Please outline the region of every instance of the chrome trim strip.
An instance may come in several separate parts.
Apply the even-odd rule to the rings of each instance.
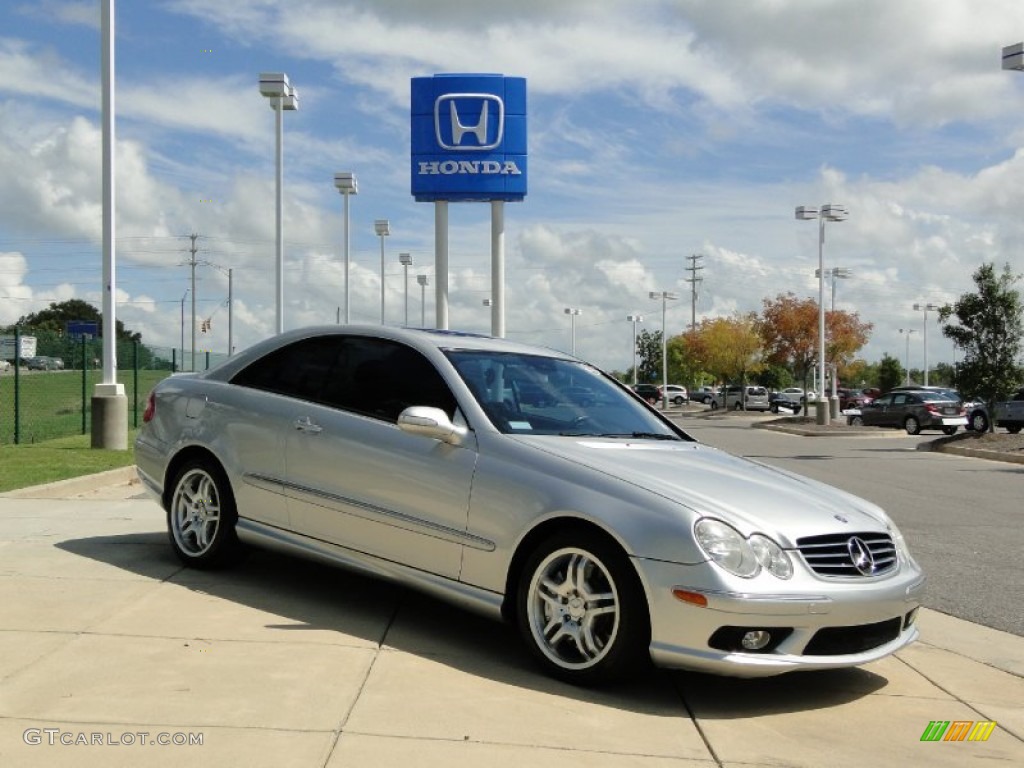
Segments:
[[[270,548],[289,554],[311,557],[327,563],[391,580],[427,593],[493,619],[502,619],[503,595],[384,559],[240,517],[236,526],[239,539],[245,543]]]

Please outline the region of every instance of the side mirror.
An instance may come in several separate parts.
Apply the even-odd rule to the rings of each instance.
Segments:
[[[453,445],[461,445],[468,433],[466,427],[455,425],[444,411],[436,407],[422,406],[410,406],[400,413],[397,422],[398,427],[404,432],[411,434],[432,438]]]

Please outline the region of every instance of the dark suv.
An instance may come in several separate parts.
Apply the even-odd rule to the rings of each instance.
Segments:
[[[938,392],[926,390],[894,390],[862,406],[859,413],[848,417],[848,424],[855,425],[895,427],[903,427],[908,434],[915,435],[926,429],[938,429],[949,435],[954,434],[960,426],[967,426],[967,421],[963,405],[960,400]]]
[[[636,394],[649,403],[654,403],[661,400],[661,396],[660,387],[652,384],[637,384],[632,387]]]

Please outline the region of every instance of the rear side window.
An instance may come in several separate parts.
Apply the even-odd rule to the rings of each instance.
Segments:
[[[233,384],[289,396],[393,422],[406,407],[417,405],[437,407],[453,418],[457,403],[449,388],[433,365],[419,352],[398,342],[367,337],[338,335],[301,340],[269,354],[239,372],[232,380]]]

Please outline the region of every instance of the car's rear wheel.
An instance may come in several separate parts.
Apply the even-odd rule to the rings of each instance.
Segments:
[[[742,406],[742,402],[738,401],[734,404],[733,409],[737,411],[741,410]]]
[[[199,568],[212,568],[226,565],[238,555],[240,547],[236,532],[237,513],[230,485],[220,466],[208,460],[193,460],[183,465],[177,474],[172,486],[173,490],[167,509],[168,532],[172,547],[180,560],[188,566]]]
[[[650,636],[649,617],[643,591],[635,571],[625,555],[616,545],[590,533],[567,531],[552,537],[539,545],[527,559],[518,586],[516,607],[519,630],[528,648],[549,674],[573,684],[590,684],[621,679],[645,661]]]
[[[1022,427],[1019,425],[1007,426],[1007,431],[1012,434],[1017,434],[1021,432]]]
[[[677,396],[673,399],[673,403],[677,406],[681,406],[684,402],[684,398],[681,396]]]
[[[849,424],[853,426],[863,426],[863,417],[859,415],[849,417]]]
[[[954,435],[958,430],[958,426],[947,426],[942,428],[945,435]]]
[[[711,398],[710,402],[710,406],[711,410],[717,410],[719,406],[718,405],[717,400]]]
[[[969,427],[976,432],[987,432],[989,428],[988,416],[982,411],[977,411],[971,415]]]
[[[920,424],[916,417],[912,416],[908,416],[905,420],[904,425],[907,434],[912,435],[916,435],[920,433],[921,429]]]

